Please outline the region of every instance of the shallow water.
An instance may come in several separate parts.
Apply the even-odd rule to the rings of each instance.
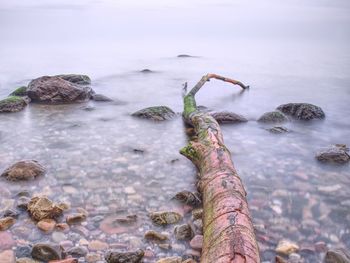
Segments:
[[[97,239],[113,244],[125,244],[127,249],[148,248],[154,252],[156,258],[167,255],[184,255],[188,245],[172,239],[173,249],[165,251],[142,239],[144,232],[149,229],[163,230],[151,224],[148,212],[169,208],[169,200],[178,191],[195,189],[195,170],[192,164],[178,153],[187,140],[181,117],[171,121],[157,123],[136,119],[129,114],[146,106],[166,105],[178,112],[182,111],[182,84],[187,81],[190,87],[196,83],[204,73],[211,72],[238,79],[252,87],[243,93],[236,87],[216,81],[209,82],[197,96],[198,104],[217,110],[229,110],[246,116],[250,121],[246,124],[222,126],[226,144],[231,151],[235,165],[246,186],[263,260],[271,262],[277,242],[282,239],[291,239],[299,244],[301,257],[306,262],[320,262],[324,254],[313,247],[318,242],[325,242],[328,247],[350,247],[350,171],[349,166],[333,166],[320,164],[313,158],[319,149],[335,143],[350,144],[350,116],[349,39],[350,5],[345,1],[286,1],[282,3],[273,0],[262,3],[255,1],[170,1],[166,3],[149,2],[77,1],[73,3],[61,1],[0,1],[0,96],[4,97],[17,87],[39,76],[66,73],[81,73],[90,75],[94,91],[125,102],[121,104],[92,102],[75,105],[48,106],[31,104],[23,112],[0,115],[0,170],[21,159],[37,159],[49,170],[45,177],[30,183],[17,184],[0,181],[1,210],[12,207],[15,193],[25,190],[33,193],[46,193],[51,199],[69,202],[73,208],[84,207],[90,214],[84,226],[88,233],[75,229],[63,235],[40,233],[25,213],[9,231],[20,244],[22,239],[32,242],[71,239],[76,245],[83,237],[89,241]],[[326,120],[307,122],[293,121],[285,125],[293,132],[281,135],[271,134],[265,130],[268,126],[257,123],[256,118],[286,102],[308,102],[321,106],[326,114]],[[126,233],[110,235],[102,232],[96,217],[108,218],[121,212],[138,214],[140,224]],[[197,56],[192,58],[176,58],[183,53]],[[152,69],[154,73],[139,73],[144,68]],[[127,194],[132,186],[136,193]],[[171,226],[163,231],[172,233]],[[133,150],[140,149],[144,154]]]

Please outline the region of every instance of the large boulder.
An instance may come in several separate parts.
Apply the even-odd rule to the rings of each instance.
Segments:
[[[342,164],[350,161],[350,157],[348,153],[349,149],[346,145],[341,144],[337,144],[329,147],[323,150],[319,151],[316,155],[316,159],[322,162],[329,163],[337,163]]]
[[[1,100],[0,101],[0,113],[7,113],[14,112],[18,112],[22,110],[27,106],[28,102],[26,99],[18,96],[11,96],[5,99]]]
[[[298,119],[303,120],[321,119],[325,118],[325,114],[323,110],[319,107],[315,105],[307,103],[287,103],[289,104],[284,104],[277,107],[277,111],[278,110],[288,115],[290,115]]]
[[[5,170],[1,175],[1,177],[5,177],[7,180],[14,181],[27,180],[31,180],[39,176],[41,176],[45,174],[45,168],[35,160],[23,160],[25,161],[20,161],[12,165]]]
[[[64,79],[62,77],[52,76],[54,77],[46,76],[41,77],[31,81],[28,86],[27,91],[28,96],[35,102],[54,103],[66,103],[83,102],[89,100],[93,94],[93,90],[88,86],[82,86]]]
[[[54,77],[59,77],[72,83],[82,85],[89,85],[91,84],[91,80],[87,75],[75,74],[60,74],[62,75],[57,75]]]
[[[131,115],[137,117],[142,118],[149,119],[157,121],[162,121],[171,119],[175,117],[176,113],[169,108],[170,107],[162,106],[157,106],[153,107],[149,107],[144,109],[139,110]]]
[[[248,120],[244,117],[241,115],[231,112],[224,111],[222,112],[218,112],[210,113],[211,116],[219,123],[238,123],[247,122]]]
[[[267,112],[262,115],[258,120],[258,122],[269,123],[277,123],[284,122],[288,121],[288,117],[286,115],[279,111],[274,111],[270,112]]]

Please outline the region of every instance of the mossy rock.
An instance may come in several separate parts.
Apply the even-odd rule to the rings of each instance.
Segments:
[[[286,122],[288,121],[288,117],[286,115],[279,111],[273,111],[271,112],[267,112],[262,115],[258,120],[258,122],[269,123],[275,123]]]
[[[140,110],[132,114],[132,116],[133,116],[141,118],[149,119],[157,121],[162,121],[171,119],[175,117],[176,116],[175,112],[168,107],[164,106],[153,106],[155,107],[150,107],[143,109]]]
[[[57,75],[54,77],[59,77],[65,80],[75,84],[84,85],[89,85],[91,84],[91,80],[89,76],[85,75],[77,74],[60,74],[62,75]]]
[[[284,104],[277,107],[277,111],[278,110],[297,119],[302,120],[323,119],[325,118],[325,114],[321,107],[308,103],[287,103],[289,104]]]
[[[9,96],[27,96],[27,88],[26,86],[22,86],[18,88],[12,92]]]
[[[0,113],[4,113],[17,112],[22,110],[26,107],[27,103],[27,101],[21,97],[17,96],[11,96],[7,98],[0,101]]]

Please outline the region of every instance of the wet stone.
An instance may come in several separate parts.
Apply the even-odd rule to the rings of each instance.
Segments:
[[[53,260],[57,260],[61,259],[61,253],[60,249],[56,246],[52,244],[48,244],[40,243],[33,246],[31,254],[33,258],[39,260],[47,262],[48,261]]]
[[[156,263],[180,263],[182,262],[182,258],[180,257],[166,257],[168,258],[163,258],[158,260]]]
[[[192,240],[191,239],[190,244],[191,248],[195,249],[196,250],[201,250],[203,245],[203,236],[201,235],[198,235],[194,236]]]
[[[321,108],[315,105],[307,103],[287,103],[289,104],[284,104],[277,107],[277,109],[285,114],[290,115],[298,119],[303,120],[321,119],[325,118],[325,114]]]
[[[286,122],[288,121],[288,117],[280,111],[273,111],[271,112],[267,112],[262,115],[258,120],[258,122],[267,123],[275,123]]]
[[[274,126],[276,127],[268,128],[267,131],[268,131],[275,134],[280,134],[289,132],[290,131],[286,128],[281,126]]]
[[[95,251],[99,251],[108,249],[109,247],[110,246],[106,243],[99,240],[94,240],[90,241],[90,242],[88,246],[89,250]]]
[[[193,236],[194,234],[192,229],[190,225],[188,224],[182,224],[184,225],[179,225],[175,227],[174,231],[176,239],[181,240],[190,240]]]
[[[325,259],[325,263],[350,263],[350,254],[344,249],[330,249],[326,254]]]
[[[150,230],[146,232],[144,236],[145,239],[150,240],[160,241],[164,241],[168,239],[168,236],[164,234],[162,234],[152,230]]]
[[[333,163],[342,164],[346,163],[350,161],[350,156],[348,152],[349,150],[347,146],[345,145],[332,145],[326,149],[322,150],[316,154],[316,159],[321,162],[328,163]]]
[[[37,227],[41,230],[47,233],[53,231],[55,227],[56,223],[56,221],[52,219],[42,219],[44,220],[40,220],[37,224]]]
[[[101,260],[102,258],[103,257],[99,254],[95,253],[88,253],[85,258],[88,263],[95,263]]]
[[[244,116],[231,112],[223,111],[225,112],[218,112],[210,113],[211,116],[219,123],[225,124],[226,123],[239,123],[248,122],[248,121]]]
[[[105,258],[107,262],[108,263],[122,263],[126,262],[131,263],[136,263],[141,262],[141,261],[144,256],[144,251],[140,249],[139,250],[132,252],[123,252],[111,251],[106,253]]]
[[[62,206],[55,204],[49,199],[45,197],[33,197],[30,201],[28,205],[28,210],[32,217],[34,219],[38,221],[49,218],[52,219],[59,216],[63,213],[63,209]]]
[[[201,219],[202,219],[203,215],[203,208],[195,208],[197,209],[193,209],[192,212],[192,216],[194,220]]]
[[[175,117],[176,116],[175,112],[170,109],[169,107],[163,106],[154,106],[156,107],[151,107],[140,110],[132,114],[132,116],[138,117],[141,118],[148,119],[156,121],[160,121],[169,120]]]
[[[182,192],[178,192],[173,198],[174,199],[184,204],[185,204],[196,207],[197,206],[198,206],[202,203],[201,200],[201,199],[198,193],[193,193],[189,191],[180,191]]]
[[[68,223],[69,225],[81,223],[81,222],[86,220],[86,215],[83,213],[77,213],[69,215],[66,218],[67,225]]]
[[[1,218],[0,221],[0,231],[4,231],[8,229],[14,224],[16,220],[12,217],[4,217],[6,218]]]
[[[113,100],[106,96],[101,94],[93,94],[91,98],[92,98],[92,100],[100,102],[108,102],[113,101]]]
[[[66,253],[71,256],[76,258],[83,257],[88,254],[88,249],[86,247],[80,246],[78,247],[73,247],[67,250]]]
[[[16,247],[15,254],[17,258],[20,258],[31,257],[32,246],[30,245],[19,245]]]
[[[3,250],[5,251],[0,251],[0,262],[3,263],[14,263],[15,259],[15,256],[13,251],[11,250]]]
[[[22,110],[27,106],[28,102],[28,101],[18,96],[11,96],[5,99],[1,100],[0,101],[0,113],[7,113],[18,112]]]
[[[5,170],[1,175],[1,177],[5,177],[7,180],[11,181],[32,180],[37,177],[45,174],[45,168],[35,160],[27,160],[23,161],[20,161],[12,165]]]
[[[287,240],[280,240],[276,248],[276,252],[284,255],[288,255],[295,252],[299,250],[299,246],[295,243],[291,241]]]
[[[178,222],[182,219],[182,217],[179,213],[175,212],[172,212],[165,211],[161,212],[156,212],[150,213],[150,217],[153,223],[157,225],[163,225],[174,224]]]
[[[21,258],[17,258],[16,263],[41,263],[41,262],[28,257],[25,257]]]
[[[2,250],[9,249],[16,244],[11,233],[3,231],[0,231],[0,251]]]

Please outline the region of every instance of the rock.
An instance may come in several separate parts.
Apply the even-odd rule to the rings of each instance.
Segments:
[[[188,58],[195,57],[187,54],[181,54],[176,57],[181,58]]]
[[[47,262],[50,263],[78,263],[78,259],[74,258],[65,258],[67,259],[58,260],[54,260]]]
[[[108,249],[109,247],[110,246],[106,243],[99,240],[92,240],[89,244],[88,246],[89,250],[95,251],[99,251]]]
[[[3,217],[10,217],[17,218],[19,215],[20,214],[18,210],[12,209],[7,209],[9,210],[5,210],[3,214]]]
[[[14,263],[15,261],[15,256],[13,251],[11,250],[4,250],[6,251],[1,251],[0,254],[0,262],[3,263]]]
[[[152,73],[155,72],[149,69],[144,69],[139,72],[144,73]]]
[[[1,218],[0,221],[0,231],[4,231],[8,229],[14,224],[16,220],[12,217],[4,217],[6,218]]]
[[[37,224],[37,227],[41,230],[47,233],[52,232],[54,229],[56,225],[56,221],[52,219],[44,219],[40,220]]]
[[[111,235],[114,234],[119,234],[127,232],[138,227],[137,216],[135,215],[130,215],[123,217],[119,217],[113,216],[105,218],[100,224],[100,228],[103,232]]]
[[[190,240],[193,236],[194,234],[192,229],[190,225],[188,224],[182,224],[184,225],[179,225],[175,227],[174,231],[176,239],[179,240]]]
[[[231,112],[223,111],[225,112],[218,112],[210,113],[211,116],[219,123],[237,123],[248,122],[248,120],[244,117],[241,115]]]
[[[277,255],[275,259],[275,263],[287,263],[287,261],[280,256]]]
[[[350,263],[350,256],[349,252],[345,251],[345,249],[330,249],[332,250],[328,250],[325,257],[325,263]]]
[[[41,262],[28,257],[23,257],[25,258],[18,258],[16,261],[16,263],[41,263]]]
[[[82,86],[63,79],[64,78],[54,76],[54,77],[44,76],[33,80],[29,83],[27,91],[28,95],[34,102],[55,103],[66,103],[81,102],[86,101],[90,99],[93,92],[91,88],[86,86]]]
[[[27,210],[29,202],[30,202],[30,198],[29,198],[25,196],[21,196],[17,201],[17,206],[18,208],[23,210]]]
[[[299,250],[299,246],[295,243],[288,240],[282,240],[277,244],[276,251],[276,252],[284,255],[288,255],[295,252]]]
[[[336,144],[338,145],[333,145],[324,150],[322,150],[316,154],[316,159],[321,162],[328,163],[336,163],[341,164],[346,163],[350,161],[350,157],[348,153],[349,149],[344,145],[340,144]]]
[[[276,126],[271,128],[265,129],[268,131],[272,133],[277,134],[286,133],[290,131],[286,128],[281,126]]]
[[[11,96],[5,99],[1,100],[0,101],[0,113],[5,113],[18,112],[22,110],[27,106],[28,102],[28,101],[18,96]]]
[[[65,232],[69,230],[69,225],[65,223],[58,223],[57,225],[56,223],[56,228],[57,230]]]
[[[277,111],[278,110],[288,115],[290,115],[298,119],[303,120],[321,119],[325,118],[325,114],[321,108],[315,105],[306,103],[287,103],[289,104],[284,104],[277,107]]]
[[[163,258],[158,260],[156,263],[180,263],[182,262],[182,258],[180,257],[166,257],[168,258]]]
[[[58,243],[59,243],[67,239],[67,237],[64,233],[60,232],[54,231],[51,236],[53,242]]]
[[[4,250],[9,249],[16,244],[15,240],[13,238],[12,234],[8,232],[5,232],[1,231],[0,234],[0,251]]]
[[[262,115],[258,120],[258,122],[269,123],[275,123],[286,122],[288,121],[288,117],[286,115],[279,111],[273,111],[271,112],[267,112]]]
[[[163,211],[161,212],[156,212],[150,213],[150,217],[153,223],[157,225],[163,225],[174,224],[178,222],[182,219],[182,217],[179,213],[175,212]]]
[[[171,244],[165,243],[160,243],[162,244],[158,244],[158,247],[162,249],[163,250],[168,250],[172,249],[172,248]]]
[[[203,215],[203,208],[196,208],[192,210],[192,216],[194,220],[201,219],[202,219]]]
[[[75,214],[71,214],[66,217],[66,220],[67,224],[71,225],[74,224],[81,223],[81,222],[86,220],[86,214],[82,213],[73,213]]]
[[[136,263],[141,262],[142,259],[144,255],[144,251],[140,249],[139,250],[132,252],[123,252],[111,251],[106,253],[105,258],[107,262],[108,263]]]
[[[61,255],[62,251],[57,247],[54,245],[46,243],[38,243],[33,246],[31,254],[33,259],[38,259],[36,260],[47,262],[51,260],[57,260],[61,259]]]
[[[124,192],[127,194],[136,194],[136,193],[135,189],[131,186],[127,186],[126,188],[125,186]],[[135,150],[134,151],[135,153]]]
[[[113,100],[104,95],[100,94],[93,94],[91,98],[92,100],[100,102],[106,102],[113,101]]]
[[[28,180],[32,180],[37,177],[45,174],[45,168],[35,160],[23,160],[25,161],[21,161],[17,162],[6,169],[1,175],[1,177],[5,177],[6,179],[11,181]]]
[[[16,258],[22,258],[31,257],[31,255],[32,247],[29,245],[18,245],[16,248],[15,252]]]
[[[102,260],[102,256],[100,254],[94,253],[88,253],[85,258],[88,263],[93,263],[100,262]]]
[[[132,114],[132,116],[133,116],[146,119],[150,119],[156,121],[160,121],[169,120],[175,117],[177,115],[171,109],[165,106],[156,106],[154,107],[149,107],[138,111]]]
[[[168,236],[157,232],[152,230],[150,230],[145,233],[144,238],[148,240],[163,241],[168,240]]]
[[[17,96],[21,97],[23,96],[27,96],[27,88],[26,86],[22,86],[20,87],[15,90],[10,94],[8,95],[11,96]]]
[[[202,203],[201,200],[201,199],[198,193],[193,193],[189,191],[183,191],[179,192],[172,198],[180,202],[194,207],[198,206]]]
[[[195,235],[190,242],[190,247],[196,250],[201,250],[203,245],[203,235]]]
[[[83,257],[88,254],[88,250],[87,248],[82,246],[77,246],[79,247],[73,247],[67,250],[66,252],[67,254],[72,256],[73,257],[78,258]]]
[[[197,263],[197,261],[193,260],[195,259],[193,259],[191,258],[187,259],[181,262],[184,263]]]
[[[54,77],[58,77],[75,84],[84,85],[89,85],[91,84],[91,80],[87,75],[75,74],[60,74],[62,75],[57,75]]]
[[[193,224],[195,227],[195,232],[199,234],[202,234],[203,232],[203,221],[202,219],[198,219],[194,221],[193,220]]]
[[[62,215],[64,209],[63,208],[61,204],[56,204],[46,197],[42,196],[43,197],[33,197],[30,201],[28,205],[28,210],[31,215],[33,219],[39,221],[43,219],[53,219],[61,215]]]

